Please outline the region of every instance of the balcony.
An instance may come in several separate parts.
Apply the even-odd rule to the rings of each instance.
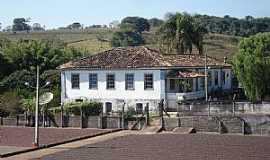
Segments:
[[[176,100],[176,101],[184,99],[185,100],[193,100],[203,98],[205,96],[205,92],[203,91],[195,91],[195,92],[179,93],[166,93],[167,95],[167,99],[170,100]]]

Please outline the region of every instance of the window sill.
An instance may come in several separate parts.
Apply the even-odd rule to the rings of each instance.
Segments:
[[[98,90],[98,88],[89,88],[89,90]]]
[[[127,91],[134,91],[136,89],[133,88],[131,89],[124,89]]]
[[[146,91],[154,91],[154,88],[149,88],[147,89],[143,89]]]

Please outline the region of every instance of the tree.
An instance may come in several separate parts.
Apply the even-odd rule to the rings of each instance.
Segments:
[[[114,47],[119,47],[134,46],[138,46],[144,44],[144,40],[142,36],[138,33],[131,31],[118,31],[114,33],[112,38],[111,41],[111,45]]]
[[[0,82],[5,76],[9,75],[12,71],[12,64],[9,63],[9,62],[4,56],[1,52],[0,50]]]
[[[175,16],[175,13],[169,12],[167,12],[164,16],[165,21],[166,21],[170,19],[174,16]]]
[[[110,21],[109,26],[111,28],[119,28],[120,22],[116,20],[115,20],[111,22]]]
[[[233,69],[239,81],[244,88],[247,96],[251,101],[263,100],[264,97],[270,94],[269,89],[270,91],[270,82],[269,84],[270,78],[270,33],[261,33],[254,36],[241,40],[238,51],[233,58]]]
[[[75,30],[82,29],[82,25],[78,22],[75,22],[67,26],[68,30],[69,29]]]
[[[38,23],[34,23],[32,27],[32,30],[35,31],[44,31],[45,29]]]
[[[81,56],[84,55],[82,52],[74,48],[67,47],[65,43],[59,40],[23,40],[15,41],[11,42],[5,39],[0,39],[0,52],[1,50],[0,59],[0,102],[1,100],[1,95],[9,95],[9,92],[13,93],[21,96],[13,96],[12,95],[10,99],[6,98],[10,101],[10,106],[15,106],[15,101],[19,109],[24,109],[24,111],[29,111],[28,109],[34,96],[34,91],[32,88],[26,87],[24,83],[26,82],[30,83],[31,86],[35,86],[36,82],[36,77],[35,73],[37,63],[40,67],[40,81],[41,85],[45,85],[46,81],[50,81],[52,85],[45,89],[41,89],[40,92],[51,91],[54,95],[54,99],[49,105],[49,107],[53,105],[58,107],[60,103],[60,76],[59,71],[54,71],[58,66],[68,61]],[[9,106],[7,101],[4,103],[0,104],[0,114],[4,114],[7,115],[11,113],[5,105]],[[24,105],[19,105],[20,102]],[[14,99],[14,105],[13,102],[13,97]],[[4,98],[8,96],[4,96],[3,100]]]
[[[194,18],[187,14],[176,13],[176,14],[166,21],[160,28],[157,32],[158,38],[159,36],[159,41],[161,48],[161,49],[165,49],[168,52],[172,52],[173,50],[177,50],[175,51],[180,54],[184,54],[187,52],[191,53],[193,48],[193,45],[195,45],[199,51],[201,55],[203,51],[203,38],[207,31],[206,29],[194,20]]]
[[[23,110],[19,107],[21,106],[21,102],[20,98],[15,91],[11,91],[9,92],[5,92],[4,94],[0,95],[0,116],[4,116],[5,117],[11,115],[15,115],[21,113],[23,113]]]
[[[30,32],[28,31],[32,28],[26,23],[29,22],[29,21],[24,18],[15,18],[13,21],[12,31],[16,32],[19,31],[25,31]]]
[[[2,81],[0,83],[0,88],[3,93],[3,91],[19,89],[24,89],[27,87],[23,84],[26,82],[28,82],[32,85],[36,84],[35,83],[35,78],[36,78],[34,73],[32,71],[32,73],[26,70],[19,70],[14,72],[2,79]]]
[[[11,45],[3,50],[3,54],[4,53],[6,58],[14,65],[15,69],[16,70],[20,70],[24,69],[30,71],[35,71],[35,68],[37,64],[39,64],[41,72],[51,69],[55,69],[55,68],[73,58],[82,55],[82,53],[74,49],[66,48],[64,43],[62,41],[50,40],[38,40],[40,41],[32,40],[22,40],[20,41],[11,43]]]
[[[35,110],[35,98],[23,98],[21,101],[22,107],[23,105],[23,109],[29,116],[29,114],[33,114],[33,113]]]
[[[60,71],[58,70],[47,70],[40,77],[43,82],[50,82],[50,85],[42,90],[41,91],[45,90],[44,91],[44,92],[48,91],[53,93],[54,97],[52,101],[48,104],[48,107],[52,107],[59,106],[61,102],[61,84]]]
[[[11,32],[12,30],[12,26],[6,26],[3,30],[3,32]]]
[[[126,28],[127,25],[130,26],[131,29],[136,32],[141,33],[144,31],[149,31],[150,27],[150,25],[147,19],[139,17],[127,17],[123,19],[121,23],[120,28]]]
[[[156,18],[151,18],[153,19],[149,19],[148,21],[151,27],[160,27],[163,23],[164,21],[160,19]]]

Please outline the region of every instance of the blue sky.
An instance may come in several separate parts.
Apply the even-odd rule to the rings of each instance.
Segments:
[[[194,13],[214,15],[220,16],[229,15],[236,17],[243,17],[247,15],[251,15],[255,17],[261,17],[270,16],[270,12],[269,8],[270,4],[270,0],[2,0],[0,7],[0,21],[3,27],[12,24],[12,20],[16,17],[31,17],[32,22],[37,22],[47,27],[45,28],[53,28],[61,26],[65,26],[74,22],[80,22],[85,25],[98,24],[107,24],[114,20],[120,20],[124,17],[129,16],[139,16],[147,18],[156,17],[163,18],[165,13],[169,12],[184,11],[194,14]]]

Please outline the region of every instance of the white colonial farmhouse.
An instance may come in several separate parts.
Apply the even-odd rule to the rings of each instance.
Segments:
[[[116,48],[91,56],[69,62],[60,66],[61,74],[61,99],[62,103],[66,103],[80,99],[86,100],[101,101],[104,105],[104,112],[109,112],[112,110],[116,110],[125,103],[127,106],[134,107],[141,110],[147,102],[151,110],[156,109],[161,99],[165,100],[167,106],[172,108],[176,106],[179,97],[183,97],[188,100],[201,99],[205,98],[205,69],[205,57],[201,55],[195,54],[175,55],[177,54],[162,54],[158,51],[145,47],[128,47],[126,48]],[[207,57],[208,79],[208,91],[221,90],[231,90],[232,86],[232,79],[231,66],[213,58]]]

